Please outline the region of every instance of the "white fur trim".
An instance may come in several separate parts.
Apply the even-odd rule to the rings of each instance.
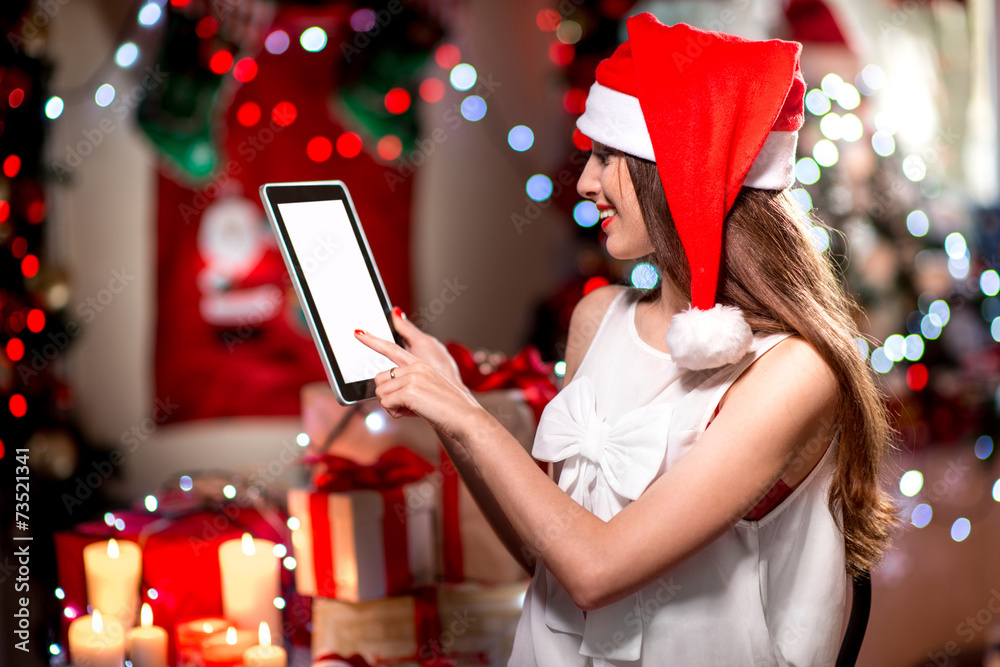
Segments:
[[[790,131],[771,131],[751,167],[744,182],[745,186],[759,189],[780,190],[790,187],[794,182],[794,171],[797,139],[798,133]]]
[[[593,140],[638,157],[655,162],[655,156],[638,98],[620,92],[595,82],[591,87],[586,102],[585,113],[576,120],[577,128]]]
[[[715,368],[738,361],[746,354],[752,341],[752,331],[741,310],[735,307],[716,304],[713,308],[706,310],[691,308],[673,316],[666,338],[672,360],[680,367],[692,370],[699,370]]]
[[[656,162],[651,141],[638,99],[595,82],[591,87],[587,98],[585,112],[575,121],[578,129],[593,140],[635,156]],[[797,132],[771,131],[754,161],[744,182],[745,186],[761,189],[784,189],[794,184],[794,170]]]

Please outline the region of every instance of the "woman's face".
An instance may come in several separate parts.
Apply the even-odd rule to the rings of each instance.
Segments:
[[[577,183],[577,189],[580,196],[595,202],[600,216],[599,221],[607,236],[606,250],[613,257],[624,260],[640,258],[653,252],[654,248],[649,238],[624,156],[613,152],[604,145],[594,142],[592,153]]]

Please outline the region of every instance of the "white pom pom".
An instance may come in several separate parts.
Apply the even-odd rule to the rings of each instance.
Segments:
[[[713,308],[706,310],[692,308],[674,315],[665,337],[673,360],[680,367],[692,370],[699,370],[715,368],[738,361],[746,354],[752,341],[752,331],[739,308],[717,304]]]

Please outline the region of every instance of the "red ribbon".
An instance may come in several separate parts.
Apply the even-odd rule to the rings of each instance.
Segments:
[[[314,482],[317,491],[310,494],[310,515],[312,523],[314,564],[317,575],[323,573],[329,577],[326,588],[321,581],[317,582],[318,592],[333,598],[336,594],[336,583],[334,574],[333,549],[327,494],[366,490],[377,490],[383,498],[382,528],[386,573],[386,590],[389,594],[405,590],[413,585],[408,558],[409,554],[406,518],[407,512],[403,486],[421,479],[433,470],[433,466],[407,448],[398,446],[387,451],[370,467],[343,457],[327,454],[311,459],[318,464]]]
[[[472,391],[482,392],[500,389],[518,388],[523,390],[525,400],[533,412],[537,423],[546,404],[555,396],[558,391],[553,380],[552,364],[543,361],[539,350],[533,345],[526,346],[513,357],[502,361],[494,371],[487,374],[482,373],[469,348],[454,342],[449,342],[445,345],[458,366],[463,383]]]

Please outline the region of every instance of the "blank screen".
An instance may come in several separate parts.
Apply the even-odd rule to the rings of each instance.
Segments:
[[[353,333],[357,327],[386,340],[394,339],[370,274],[352,228],[344,202],[336,200],[276,204],[289,235],[294,252],[344,380],[348,383],[371,379],[376,373],[393,368],[397,364],[359,342]]]

